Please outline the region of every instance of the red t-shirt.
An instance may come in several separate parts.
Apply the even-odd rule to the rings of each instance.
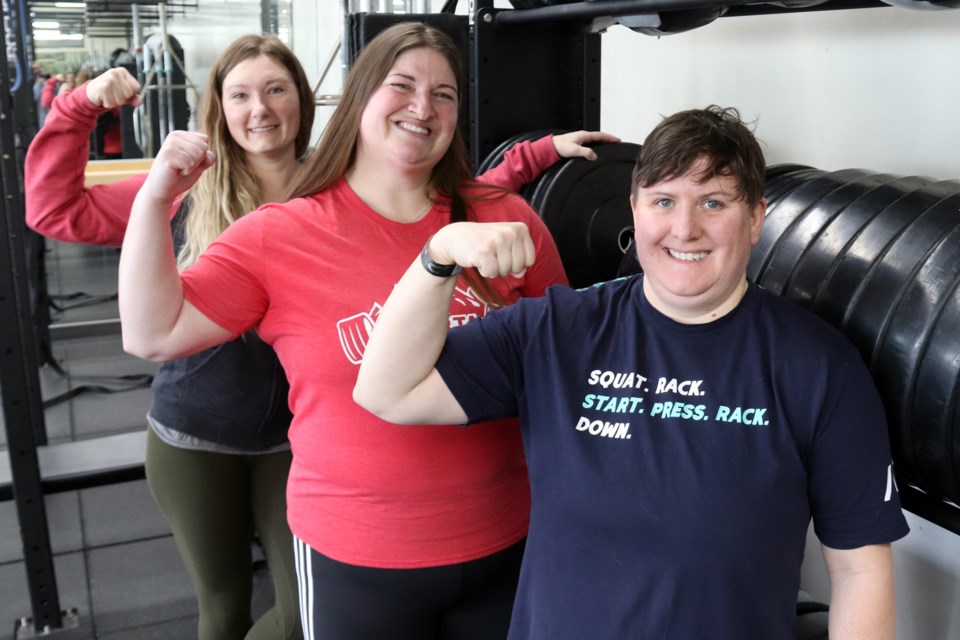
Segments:
[[[344,563],[385,568],[415,568],[469,561],[503,549],[523,538],[528,528],[530,497],[519,429],[514,419],[460,428],[453,426],[397,426],[382,421],[352,402],[352,391],[368,334],[388,294],[432,233],[447,223],[450,213],[443,198],[420,220],[409,225],[391,221],[372,211],[343,180],[323,193],[280,205],[266,205],[233,224],[183,276],[186,298],[212,320],[238,335],[256,325],[261,336],[274,346],[291,382],[290,403],[295,417],[289,433],[294,458],[287,489],[289,523],[293,532],[317,551]],[[523,221],[529,226],[537,251],[537,263],[521,278],[504,278],[494,284],[507,301],[542,294],[549,285],[566,282],[557,250],[545,225],[519,196],[509,195],[500,199],[471,203],[479,221]],[[486,307],[461,279],[451,309],[452,326],[485,314]]]

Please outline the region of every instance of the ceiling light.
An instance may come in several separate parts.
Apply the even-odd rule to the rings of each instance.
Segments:
[[[55,7],[60,8],[85,8],[87,3],[83,2],[55,2]]]
[[[32,25],[34,29],[49,30],[58,30],[61,24],[57,21],[33,21]]]
[[[56,30],[38,30],[33,33],[35,41],[77,41],[83,39],[83,34],[75,33],[62,33]]]

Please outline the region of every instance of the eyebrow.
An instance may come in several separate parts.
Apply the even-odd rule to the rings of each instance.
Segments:
[[[254,86],[267,85],[273,83],[291,83],[293,81],[283,76],[276,76],[272,77],[269,77],[263,80],[259,80],[251,82],[244,82],[238,81],[223,85],[223,90],[242,88],[246,88],[250,86]]]
[[[408,80],[415,82],[417,80],[414,76],[400,72],[390,72],[387,77],[395,76],[399,76]],[[457,87],[445,83],[441,83],[435,88],[447,88],[459,94]]]
[[[702,194],[697,194],[697,197],[702,199],[707,198],[713,198],[718,196],[727,197],[732,197],[724,191],[718,189]],[[676,199],[677,194],[667,191],[659,190],[652,190],[647,192],[647,196],[666,197]]]

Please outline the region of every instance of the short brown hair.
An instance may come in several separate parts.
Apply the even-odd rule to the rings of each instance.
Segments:
[[[637,187],[646,188],[663,181],[685,175],[697,161],[705,156],[710,164],[703,173],[704,180],[714,176],[730,176],[736,180],[740,198],[753,208],[762,200],[765,177],[765,162],[761,148],[751,129],[743,122],[737,109],[712,105],[702,109],[686,110],[664,118],[650,133],[642,145],[632,174],[632,190],[635,194]]]

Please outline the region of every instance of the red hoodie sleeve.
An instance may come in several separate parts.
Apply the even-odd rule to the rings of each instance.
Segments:
[[[85,86],[56,98],[43,126],[31,143],[26,156],[24,174],[26,221],[28,226],[42,235],[61,241],[110,246],[121,246],[135,196],[147,174],[131,177],[117,182],[86,187],[84,174],[89,154],[89,138],[98,118],[105,110],[90,103],[86,97]]]
[[[58,81],[55,77],[51,77],[46,80],[41,91],[41,106],[46,109],[50,109],[53,101],[56,96]]]
[[[560,159],[553,144],[553,135],[547,135],[533,142],[525,141],[513,145],[505,154],[500,163],[477,178],[478,181],[513,191],[517,191],[524,185],[537,179],[547,169]]]

